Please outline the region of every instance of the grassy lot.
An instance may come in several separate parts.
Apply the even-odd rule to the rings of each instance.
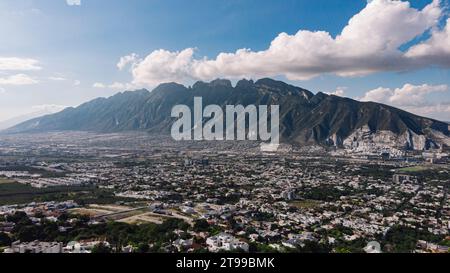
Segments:
[[[53,187],[40,189],[14,182],[8,183],[0,183],[0,205],[23,204],[33,202],[58,201],[74,200],[76,202],[80,204],[90,204],[94,203],[101,204],[110,204],[119,201],[128,201],[128,199],[120,198],[115,197],[113,193],[109,191],[96,188],[92,186],[78,187]]]
[[[0,171],[19,171],[24,172],[26,171],[35,174],[40,174],[42,177],[47,178],[59,177],[63,177],[67,174],[64,172],[58,172],[50,171],[35,167],[18,165],[16,166],[0,167]]]
[[[13,180],[6,178],[4,178],[0,177],[0,185],[3,184],[9,184],[14,182]]]
[[[110,213],[112,212],[108,210],[94,209],[87,207],[89,208],[78,208],[72,209],[69,211],[73,214],[82,215],[86,215],[90,217],[94,217]]]
[[[302,209],[310,209],[318,207],[321,203],[320,201],[312,200],[303,200],[299,201],[294,201],[290,203],[293,206]]]
[[[128,211],[133,208],[126,206],[120,206],[108,204],[101,205],[97,204],[93,204],[80,208],[76,208],[71,210],[72,213],[76,214],[94,216],[98,216],[110,214],[114,214],[114,218],[124,218],[148,212],[148,209],[142,209],[132,211]]]
[[[144,214],[140,214],[125,218],[119,219],[118,222],[121,222],[129,224],[138,224],[136,225],[150,223],[160,224],[164,222],[166,220],[170,218],[171,217],[166,217],[162,215],[159,215],[151,213],[142,213]]]
[[[422,166],[414,166],[412,167],[408,167],[396,170],[399,172],[408,173],[415,173],[424,171],[432,169],[432,167]]]

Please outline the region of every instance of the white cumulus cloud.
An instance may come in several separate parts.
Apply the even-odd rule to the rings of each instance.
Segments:
[[[335,91],[331,92],[327,92],[327,94],[332,95],[338,96],[342,97],[346,95],[345,94],[347,89],[347,87],[337,87]]]
[[[121,57],[117,65],[117,66],[119,70],[123,70],[127,65],[131,64],[136,63],[138,59],[138,55],[136,53],[132,53],[132,54],[125,56]]]
[[[400,108],[422,116],[428,116],[447,121],[450,121],[450,100],[448,93],[450,90],[448,85],[431,85],[427,84],[419,85],[406,84],[402,87],[393,89],[381,87],[369,91],[362,97],[358,99],[362,101],[371,101],[385,104]],[[439,93],[441,98],[447,98],[447,101],[440,99],[442,100],[431,99],[430,94]]]
[[[98,83],[94,83],[93,86],[95,88],[106,88],[106,85],[102,83],[96,82]]]
[[[182,82],[194,78],[194,79],[199,78],[194,70],[198,61],[193,59],[194,49],[189,48],[179,52],[171,52],[164,50],[157,50],[153,52],[144,59],[134,64],[132,70],[135,85],[146,85],[153,86],[163,82],[169,82],[173,81]]]
[[[43,69],[39,66],[39,61],[34,59],[27,58],[9,57],[0,57],[0,71],[26,71],[39,70]]]
[[[427,85],[429,84],[418,85],[406,84],[402,87],[393,89],[380,87],[367,92],[360,100],[363,101],[371,101],[388,104],[396,106],[421,106],[430,105],[427,99],[427,95],[438,92],[448,92],[450,88],[446,85]]]
[[[430,39],[424,42],[414,46],[407,52],[406,56],[411,59],[424,63],[432,61],[433,63],[438,64],[445,66],[449,66],[450,62],[450,19],[447,19],[446,25],[442,30],[438,29],[433,29]]]
[[[72,6],[80,6],[81,4],[81,0],[66,0],[67,5]]]
[[[342,76],[360,76],[381,71],[404,71],[417,69],[432,65],[439,65],[450,67],[450,53],[448,49],[448,25],[442,30],[438,29],[438,23],[444,13],[439,0],[434,0],[421,10],[412,8],[409,2],[394,0],[373,0],[368,2],[365,8],[351,18],[340,34],[335,37],[325,31],[315,31],[301,30],[294,34],[281,33],[274,39],[266,50],[256,51],[244,48],[232,53],[221,53],[212,59],[194,57],[195,48],[190,48],[173,52],[162,49],[154,51],[141,60],[134,54],[122,57],[118,64],[119,70],[130,64],[134,84],[140,86],[154,86],[162,82],[174,81],[181,82],[196,80],[209,80],[217,78],[252,78],[284,76],[290,80],[299,80],[308,79],[327,73]],[[401,51],[401,47],[431,29],[433,29],[431,38],[405,52]]]
[[[25,74],[18,74],[9,76],[1,78],[0,79],[0,85],[28,85],[37,84],[39,81],[36,79]]]
[[[66,81],[67,79],[63,77],[59,76],[52,76],[47,78],[50,80],[53,81]]]
[[[67,106],[52,104],[45,104],[43,105],[38,105],[32,106],[33,111],[40,111],[51,113],[56,113],[61,111],[68,107]]]
[[[136,89],[136,86],[132,85],[134,84],[127,83],[115,82],[111,84],[106,84],[98,82],[97,82],[93,84],[94,89],[95,88],[104,89],[123,90],[129,90]]]

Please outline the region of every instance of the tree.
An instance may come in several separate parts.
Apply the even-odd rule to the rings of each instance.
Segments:
[[[141,243],[137,248],[136,252],[139,253],[148,253],[150,249],[149,245],[146,243]]]
[[[330,253],[331,251],[331,247],[327,244],[323,244],[311,241],[305,241],[303,247],[299,248],[299,251],[302,253]]]
[[[28,217],[26,213],[21,211],[16,211],[15,214],[7,216],[7,221],[10,222],[21,225],[25,225],[32,224],[31,220]]]
[[[69,218],[69,215],[66,213],[61,214],[58,218],[58,220],[62,222],[66,222]]]
[[[200,220],[196,220],[194,224],[194,231],[199,232],[204,232],[208,231],[210,226],[208,222],[204,219],[198,219]]]
[[[279,252],[275,249],[266,244],[256,243],[257,242],[253,242],[249,244],[249,251],[252,253],[276,253]]]
[[[111,248],[103,243],[100,243],[93,247],[92,252],[92,253],[97,254],[108,254],[112,252]]]
[[[82,223],[88,223],[90,221],[90,217],[86,215],[77,215],[78,220]]]
[[[22,226],[18,228],[16,235],[17,239],[23,242],[30,242],[39,239],[39,229],[35,226]]]
[[[0,246],[7,246],[11,245],[12,240],[11,239],[6,233],[0,232]]]

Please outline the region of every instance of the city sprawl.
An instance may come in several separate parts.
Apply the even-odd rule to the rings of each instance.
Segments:
[[[448,194],[450,178],[448,156],[445,151],[421,152],[405,152],[375,149],[340,150],[318,147],[302,147],[283,145],[275,152],[264,152],[258,143],[248,141],[232,142],[176,142],[166,137],[158,137],[140,133],[100,134],[74,132],[0,136],[0,252],[42,252],[61,253],[118,252],[381,252],[449,252],[450,198]],[[369,248],[368,243],[373,241],[380,242],[381,249]]]

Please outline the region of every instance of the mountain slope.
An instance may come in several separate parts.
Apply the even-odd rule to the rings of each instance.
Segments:
[[[53,114],[59,112],[65,108],[64,106],[52,105],[44,105],[41,107],[36,107],[35,111],[8,119],[9,120],[0,121],[0,131],[14,126],[22,123],[31,119],[44,116],[47,115]]]
[[[262,79],[256,82],[244,80],[238,82],[234,88],[229,80],[216,80],[209,83],[199,82],[188,88],[175,83],[162,84],[151,92],[144,90],[123,92],[108,98],[99,98],[75,108],[69,108],[59,113],[31,120],[9,129],[8,133],[38,132],[60,130],[78,130],[102,132],[114,132],[138,130],[168,134],[173,120],[170,116],[172,107],[178,104],[183,104],[193,107],[194,97],[202,96],[204,105],[216,104],[221,106],[242,104],[269,105],[275,104],[280,105],[280,128],[283,141],[305,144],[317,144],[356,147],[372,143],[418,150],[441,147],[443,145],[450,146],[450,138],[449,127],[447,123],[417,116],[393,107],[371,102],[361,102],[350,99],[319,93],[315,95],[310,91],[281,82],[268,79]]]

